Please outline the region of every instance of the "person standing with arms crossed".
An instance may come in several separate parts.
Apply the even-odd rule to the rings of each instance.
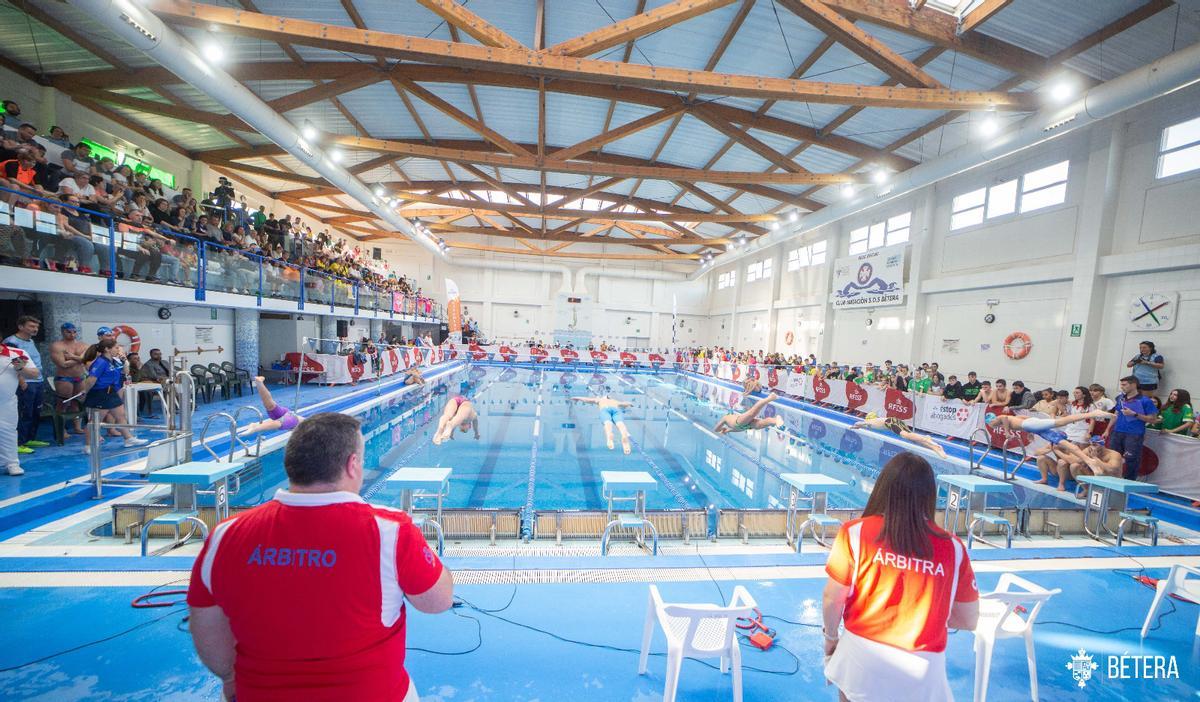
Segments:
[[[52,343],[49,349],[51,359],[55,367],[54,383],[59,402],[77,395],[81,392],[84,379],[88,372],[82,360],[88,346],[78,339],[78,329],[72,322],[65,322],[60,326],[61,339]],[[71,433],[83,434],[81,419],[77,417],[74,421]]]

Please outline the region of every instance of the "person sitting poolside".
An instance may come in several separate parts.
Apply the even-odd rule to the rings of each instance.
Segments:
[[[1117,477],[1121,477],[1124,467],[1124,458],[1122,453],[1105,447],[1103,437],[1093,437],[1086,448],[1080,448],[1073,445],[1065,451],[1069,456],[1068,460],[1069,474],[1072,479],[1076,479],[1082,475],[1091,475]],[[1065,476],[1060,473],[1060,483],[1057,490],[1065,491]],[[1077,492],[1077,497],[1084,497],[1087,493],[1087,486],[1081,486]]]
[[[748,376],[743,383],[743,399],[748,397],[754,393],[762,390],[762,386],[758,379],[752,376]]]
[[[615,446],[614,435],[614,427],[620,432],[623,452],[628,456],[631,452],[631,444],[628,430],[624,420],[622,409],[626,407],[633,407],[632,403],[613,399],[607,393],[609,388],[605,388],[606,395],[597,397],[572,397],[571,400],[596,405],[601,411],[603,418],[603,426],[606,438],[606,444],[609,450],[613,450]]]
[[[747,431],[751,429],[762,429],[772,427],[782,427],[784,423],[782,417],[777,416],[767,419],[759,419],[758,414],[768,405],[778,399],[778,394],[772,393],[765,398],[758,401],[743,413],[732,413],[724,415],[712,430],[719,434]]]
[[[267,413],[268,419],[254,423],[239,431],[240,435],[247,436],[261,432],[281,430],[290,431],[300,424],[303,418],[286,407],[275,402],[271,393],[267,388],[264,376],[256,376],[254,384],[257,390],[262,404]]]
[[[891,431],[901,438],[920,445],[937,454],[945,460],[947,455],[941,445],[930,437],[914,432],[903,420],[893,417],[879,417],[876,413],[872,412],[867,414],[864,420],[852,425],[851,429],[856,430],[865,428],[876,429],[885,429]]]
[[[432,440],[435,445],[439,445],[445,441],[453,439],[454,429],[458,428],[464,433],[474,428],[475,439],[480,439],[478,421],[478,414],[471,400],[461,394],[453,397],[445,407]]]
[[[405,378],[404,385],[410,385],[415,384],[422,385],[426,382],[422,375],[419,367],[414,367],[406,370],[404,372],[406,376]]]

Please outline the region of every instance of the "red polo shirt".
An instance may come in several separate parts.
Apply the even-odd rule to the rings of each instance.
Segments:
[[[890,551],[879,539],[883,526],[883,517],[876,515],[846,522],[841,528],[832,547],[825,569],[832,579],[852,589],[842,616],[846,630],[873,641],[909,651],[941,652],[946,648],[948,620],[952,603],[976,601],[979,597],[972,568],[965,549],[957,537],[934,527],[944,538],[930,537],[932,556],[928,559],[908,557]]]
[[[279,490],[273,500],[217,525],[194,564],[187,600],[194,607],[221,606],[238,644],[235,666],[236,694],[239,702],[298,700],[335,702],[403,699],[410,682],[405,669],[405,594],[424,594],[439,580],[443,566],[405,512],[367,504],[359,495],[346,492],[303,494]]]

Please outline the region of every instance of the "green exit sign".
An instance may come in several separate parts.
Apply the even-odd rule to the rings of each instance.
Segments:
[[[1082,324],[1072,324],[1070,334],[1071,337],[1081,337],[1082,331]]]

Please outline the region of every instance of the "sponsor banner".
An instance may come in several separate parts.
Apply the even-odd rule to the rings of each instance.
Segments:
[[[861,254],[837,259],[834,266],[832,299],[834,308],[872,307],[904,304],[903,278],[905,253],[907,244],[893,246],[875,249]]]
[[[917,412],[913,426],[919,429],[946,436],[969,439],[976,430],[983,426],[984,420],[985,408],[977,404],[968,404],[956,399],[947,400],[933,395],[917,395]]]
[[[795,397],[802,397],[808,399],[812,399],[811,385],[810,380],[811,376],[801,373],[789,373],[785,383],[782,387],[784,392]]]
[[[448,330],[451,337],[456,342],[461,343],[462,321],[462,307],[459,289],[456,283],[450,278],[445,278],[445,284],[447,295],[447,306]]]
[[[1150,482],[1157,484],[1163,490],[1182,495],[1194,499],[1200,499],[1200,473],[1196,469],[1200,464],[1200,440],[1165,433],[1149,429],[1146,433],[1140,472]]]

